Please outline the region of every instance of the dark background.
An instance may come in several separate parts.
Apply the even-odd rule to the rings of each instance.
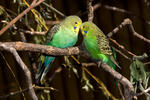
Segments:
[[[100,7],[94,11],[94,23],[106,34],[111,31],[116,27],[121,24],[126,17],[131,19],[136,32],[140,34],[149,39],[150,37],[150,26],[149,22],[150,18],[150,9],[144,1],[145,0],[94,0],[93,5],[100,3],[104,6]],[[89,76],[91,84],[95,87],[93,88],[96,90],[87,92],[82,89],[81,81],[73,72],[68,70],[69,69],[63,67],[61,73],[57,74],[49,85],[59,90],[57,91],[51,92],[51,99],[54,100],[107,100],[103,93],[99,88],[98,84],[91,78]],[[15,74],[20,85],[22,89],[26,88],[25,79],[24,75],[19,66],[15,60],[12,54],[2,51],[0,57],[0,95],[5,95],[13,91],[19,91],[18,86],[12,74],[8,68],[7,62]],[[122,45],[128,50],[132,52],[137,55],[142,55],[145,51],[149,56],[150,52],[149,50],[150,48],[150,44],[147,43],[134,36],[128,29],[127,27],[123,27],[121,30],[112,37],[114,39]],[[53,7],[54,7],[61,12],[68,16],[71,15],[79,15],[83,21],[87,21],[87,14],[83,14],[86,12],[87,0],[52,0]],[[97,67],[90,67],[89,70],[97,77],[104,82],[110,92],[116,97],[120,97],[118,91],[115,86],[112,76],[100,69],[97,69]],[[130,75],[129,65],[130,63],[129,61],[119,54],[117,54],[117,60],[122,69],[117,71],[121,72],[120,73],[129,79]],[[1,36],[0,37],[0,41],[19,41],[20,39],[19,34],[13,35],[9,34],[10,31],[8,31]],[[17,4],[12,3],[12,0],[1,0],[0,5],[12,10],[12,11],[17,12]],[[31,62],[28,56],[28,53],[24,52],[19,52],[20,55],[24,62],[28,66],[32,73],[33,79],[34,81],[34,72],[32,67]],[[130,14],[110,9],[105,8],[106,5],[113,6],[131,12]],[[17,94],[17,95],[6,98],[1,100],[23,100],[21,94]],[[33,42],[31,38],[33,35],[26,35],[28,42]],[[57,60],[54,67],[59,66],[62,62]],[[29,100],[30,98],[25,91],[26,99]],[[4,16],[0,15],[0,20],[3,20]],[[37,54],[33,54],[36,61]],[[63,18],[59,15],[56,16],[60,19]],[[139,100],[143,100],[145,98],[140,97]],[[144,61],[147,62],[149,61],[149,58]],[[112,43],[113,46],[117,47],[116,45]],[[53,72],[55,68],[53,68],[51,73]],[[131,57],[127,52],[126,54]],[[15,23],[18,25],[21,23]],[[7,60],[4,60],[4,56],[5,58]],[[38,11],[38,6],[37,9]],[[32,13],[27,13],[30,14]],[[84,58],[83,59],[84,62]]]

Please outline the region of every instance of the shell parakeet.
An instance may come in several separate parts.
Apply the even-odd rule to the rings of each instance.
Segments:
[[[84,45],[89,54],[95,59],[100,60],[105,63],[112,67],[114,69],[115,69],[115,65],[116,66],[120,67],[119,66],[115,60],[115,58],[111,48],[109,44],[109,42],[107,38],[104,34],[94,23],[90,22],[85,22],[81,25],[80,29],[84,39],[83,38]]]
[[[61,23],[54,25],[48,33],[47,35],[46,44],[44,45],[53,46],[59,48],[64,48],[74,46],[77,41],[78,37],[79,27],[82,23],[81,19],[77,16],[76,16],[72,15],[74,16],[69,16],[64,19]],[[44,84],[45,80],[45,77],[49,70],[50,70],[53,60],[54,62],[55,57],[42,55],[40,57],[40,61],[37,72],[36,77],[37,83],[40,84]]]

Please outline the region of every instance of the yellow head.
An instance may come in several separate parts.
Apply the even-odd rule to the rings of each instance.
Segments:
[[[78,34],[81,23],[82,25],[82,20],[77,16],[73,15],[72,16],[68,16],[64,21],[65,24],[68,24],[65,26],[71,27],[73,31],[77,34]]]
[[[94,34],[98,33],[99,29],[94,23],[90,22],[84,22],[80,27],[81,32],[84,37],[88,35],[89,34]]]

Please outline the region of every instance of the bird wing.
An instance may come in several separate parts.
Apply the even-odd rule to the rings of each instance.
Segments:
[[[109,55],[112,55],[112,51],[110,45],[109,47],[109,42],[107,38],[101,30],[99,33],[98,31],[97,37],[96,35],[98,46],[99,50],[100,48],[101,53]]]
[[[38,84],[42,83],[40,82],[43,81],[47,73],[50,68],[49,64],[50,66],[50,62],[51,64],[53,62],[55,58],[54,57],[50,57],[43,55],[41,55],[38,60],[39,64],[38,69],[36,75],[36,79]],[[53,38],[54,34],[58,32],[60,28],[60,24],[58,24],[54,25],[50,30],[48,30],[46,38],[46,44],[45,42],[46,45],[51,42],[52,38]],[[45,62],[48,62],[48,64],[43,63]]]
[[[114,56],[112,52],[112,50],[109,44],[109,42],[107,38],[101,30],[99,33],[98,31],[97,38],[98,47],[99,47],[101,53],[108,55],[109,59],[118,67],[120,68],[120,67],[116,61],[115,60]],[[101,33],[100,34],[100,32],[101,32]]]
[[[58,32],[60,28],[61,24],[57,24],[55,25],[49,30],[48,30],[46,38],[46,44],[51,42],[52,38],[53,38],[54,34]]]

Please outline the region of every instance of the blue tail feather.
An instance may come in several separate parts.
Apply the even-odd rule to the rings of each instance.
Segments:
[[[40,62],[38,68],[38,70],[36,76],[37,84],[41,85],[42,84],[45,82],[45,77],[46,75],[49,71],[55,58],[56,57],[46,56],[41,56],[40,58]],[[44,58],[43,59],[43,57],[44,57]]]

